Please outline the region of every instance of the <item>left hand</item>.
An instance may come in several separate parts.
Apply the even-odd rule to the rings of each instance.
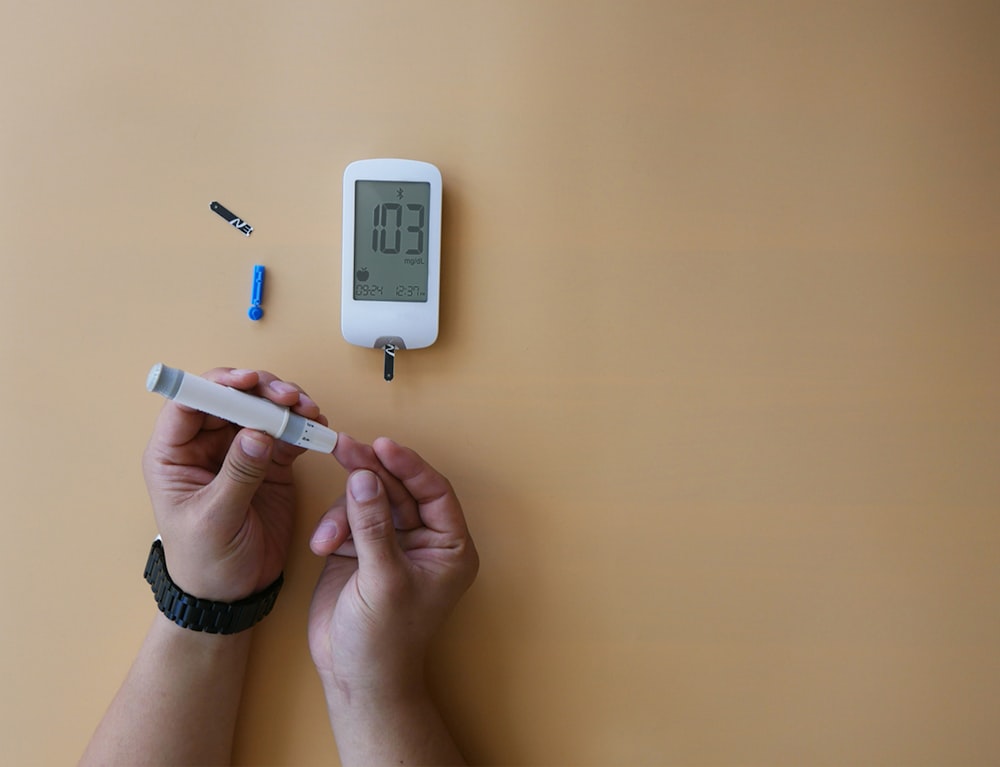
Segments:
[[[199,598],[230,602],[252,595],[273,583],[284,568],[290,542],[295,503],[292,464],[305,451],[255,430],[243,429],[231,423],[169,401],[163,407],[142,460],[144,474],[164,548],[166,563],[172,579],[181,589]],[[318,407],[298,386],[282,381],[269,372],[217,368],[203,375],[209,380],[264,397],[299,414],[325,424]]]

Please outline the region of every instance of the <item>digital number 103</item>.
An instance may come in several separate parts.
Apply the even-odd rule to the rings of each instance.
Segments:
[[[412,203],[404,205],[397,203],[382,203],[374,206],[372,221],[371,250],[375,252],[390,255],[400,254],[404,244],[409,247],[404,251],[408,255],[420,255],[424,253],[426,235],[425,230],[426,217],[425,205]]]

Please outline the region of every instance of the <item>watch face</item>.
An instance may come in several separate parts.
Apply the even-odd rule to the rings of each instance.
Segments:
[[[355,185],[354,299],[365,301],[426,302],[428,298],[428,232],[430,197],[430,184],[425,182],[376,181],[358,180]]]

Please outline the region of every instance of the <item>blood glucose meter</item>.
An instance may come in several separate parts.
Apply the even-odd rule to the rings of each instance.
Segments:
[[[402,159],[371,159],[352,162],[345,170],[343,184],[342,295],[341,327],[344,338],[354,345],[384,350],[386,380],[392,380],[395,350],[425,348],[436,341],[439,323],[442,180],[440,171],[431,163]]]

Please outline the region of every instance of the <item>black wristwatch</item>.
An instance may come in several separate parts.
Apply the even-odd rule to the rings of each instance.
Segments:
[[[283,573],[264,590],[248,597],[231,603],[202,599],[186,593],[175,585],[168,574],[161,540],[157,538],[152,545],[144,572],[145,579],[151,586],[159,608],[167,618],[183,628],[215,634],[233,634],[249,629],[269,614],[274,605],[284,580]]]

